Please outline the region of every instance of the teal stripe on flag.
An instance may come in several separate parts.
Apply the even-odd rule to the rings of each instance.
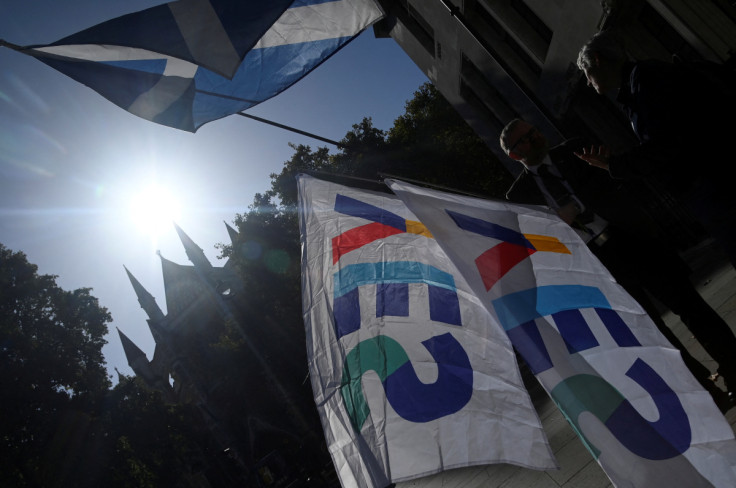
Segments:
[[[499,319],[504,329],[508,331],[520,325],[540,317],[551,315],[560,311],[587,308],[594,308],[611,309],[611,305],[598,288],[580,285],[548,285],[509,294],[492,301]]]
[[[424,263],[407,261],[395,262],[361,263],[346,266],[334,275],[334,294],[335,298],[342,296],[360,286],[381,283],[424,283],[456,292],[455,282],[452,275],[433,266]]]

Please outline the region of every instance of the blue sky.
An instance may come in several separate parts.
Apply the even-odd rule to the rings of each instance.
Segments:
[[[236,213],[246,212],[256,193],[269,189],[269,173],[278,172],[293,152],[287,143],[325,145],[318,141],[234,115],[205,125],[195,134],[160,126],[129,114],[88,89],[30,57],[0,47],[0,242],[12,250],[26,252],[29,261],[38,265],[40,273],[58,275],[58,284],[67,290],[86,286],[114,316],[104,353],[111,373],[116,366],[122,373],[131,374],[114,327],[118,327],[152,358],[154,344],[122,265],[126,266],[166,309],[158,250],[168,259],[183,264],[188,262],[173,226],[168,221],[142,226],[143,217],[134,213],[135,206],[152,184],[178,202],[177,223],[204,251],[214,265],[221,265],[214,244],[229,241],[224,222],[231,223]],[[376,128],[389,129],[415,91],[427,79],[392,39],[375,39],[370,29],[305,78],[280,95],[247,112],[338,141],[365,116],[372,117]],[[0,0],[0,38],[12,43],[26,45],[48,43],[105,20],[160,3],[149,0],[76,0],[63,2]]]

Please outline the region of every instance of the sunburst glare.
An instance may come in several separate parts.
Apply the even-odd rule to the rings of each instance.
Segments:
[[[130,202],[129,211],[129,215],[140,231],[154,238],[158,237],[160,233],[169,231],[173,223],[181,217],[181,207],[179,203],[172,193],[166,188],[156,184],[152,184],[134,195]]]

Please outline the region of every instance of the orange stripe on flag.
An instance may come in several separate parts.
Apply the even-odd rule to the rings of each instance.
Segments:
[[[429,238],[433,238],[433,236],[429,230],[420,222],[416,221],[406,220],[406,229],[407,233],[411,233],[415,234],[422,235]]]
[[[556,237],[540,235],[524,234],[537,251],[544,252],[554,252],[558,253],[571,254],[570,250],[562,243]]]

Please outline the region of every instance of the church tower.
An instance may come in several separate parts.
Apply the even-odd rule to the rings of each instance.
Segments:
[[[118,328],[117,330],[129,364],[133,370],[137,377],[141,377],[149,388],[160,391],[166,401],[171,402],[175,401],[174,391],[168,381],[168,375],[160,368],[159,364],[149,362],[144,352],[139,348]]]
[[[165,293],[165,313],[153,297],[126,266],[125,270],[141,307],[148,315],[147,324],[156,344],[152,361],[120,330],[119,334],[129,365],[148,387],[162,392],[169,402],[195,405],[201,413],[205,424],[223,450],[227,450],[241,466],[252,465],[265,455],[261,446],[269,446],[269,452],[276,447],[275,440],[288,437],[293,446],[303,443],[303,434],[310,429],[304,417],[303,406],[294,401],[294,382],[289,379],[298,377],[297,387],[304,377],[305,372],[285,369],[291,358],[279,359],[283,344],[275,340],[277,324],[261,323],[249,314],[242,281],[230,261],[219,267],[213,266],[200,248],[180,227],[174,225],[191,265],[181,265],[160,256]],[[224,336],[240,347],[239,352],[226,349],[232,345],[218,345]],[[229,236],[234,242],[240,235],[226,224]]]

